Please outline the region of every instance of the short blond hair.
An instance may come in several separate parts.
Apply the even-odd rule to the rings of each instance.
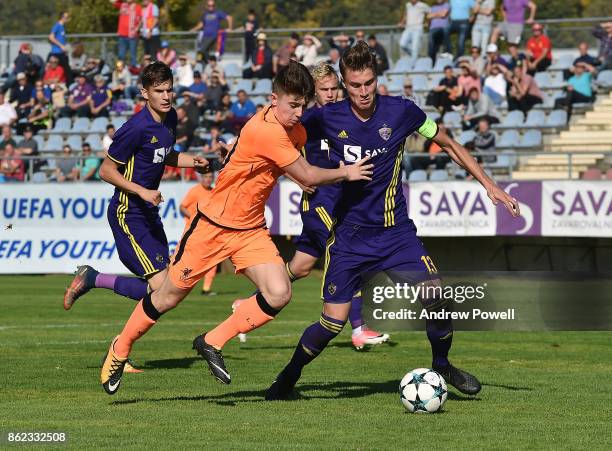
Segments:
[[[312,76],[315,81],[319,81],[325,78],[331,76],[335,76],[338,80],[338,75],[332,66],[322,61],[313,67],[311,71]]]

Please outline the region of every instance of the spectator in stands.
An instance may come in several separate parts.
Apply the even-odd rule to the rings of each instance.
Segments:
[[[189,87],[188,92],[191,97],[198,107],[200,113],[203,113],[206,105],[208,87],[206,83],[203,81],[201,73],[198,71],[194,71],[193,74],[194,79],[194,83]]]
[[[160,45],[160,49],[157,53],[156,60],[164,63],[174,70],[177,65],[177,53],[174,49],[170,48],[169,42],[167,40],[163,40]]]
[[[331,48],[329,51],[328,56],[329,57],[327,61],[326,62],[331,65],[338,74],[340,73],[339,64],[341,56],[339,50],[335,48]]]
[[[228,87],[224,80],[222,82],[218,75],[213,75],[208,85],[207,100],[207,108],[213,111],[217,110],[221,106],[221,102],[222,98],[228,91]]]
[[[525,23],[532,24],[535,18],[537,7],[534,1],[527,0],[502,0],[502,14],[503,20],[494,30],[491,39],[491,43],[496,43],[500,36],[504,36],[507,42],[519,44]],[[525,21],[525,12],[528,8],[530,12],[529,17]]]
[[[24,181],[25,175],[25,168],[24,161],[19,156],[15,149],[15,144],[8,142],[3,149],[3,158],[0,162],[0,173],[3,177],[3,181]]]
[[[32,87],[31,97],[34,103],[36,99],[36,94],[38,91],[42,91],[46,99],[50,101],[51,99],[52,94],[52,90],[47,86],[45,86],[42,80],[37,80],[39,81],[36,81],[33,88]]]
[[[463,61],[460,63],[461,75],[457,79],[457,83],[461,90],[461,103],[467,106],[470,91],[475,88],[480,94],[481,88],[481,80],[475,70],[471,68],[468,62]]]
[[[288,41],[282,46],[276,52],[273,57],[273,71],[275,75],[284,67],[288,65],[290,60],[292,56],[295,52],[299,42],[299,35],[296,33],[292,33]]]
[[[435,64],[437,54],[441,45],[444,44],[444,51],[449,55],[451,51],[450,36],[449,37],[450,26],[450,22],[448,17],[450,12],[450,4],[445,0],[436,0],[436,4],[431,7],[430,12],[426,17],[430,19],[428,37],[428,54],[434,63]]]
[[[54,85],[63,84],[65,85],[67,82],[67,76],[65,71],[63,67],[59,64],[59,60],[57,55],[51,55],[47,64],[43,78],[44,83],[48,85],[53,87]]]
[[[183,102],[181,105],[181,107],[186,113],[190,122],[196,127],[199,125],[199,107],[193,99],[189,91],[184,91],[182,94]]]
[[[345,34],[335,35],[333,38],[328,39],[328,41],[330,48],[334,48],[338,50],[340,57],[347,50],[351,48],[355,42],[354,38],[349,36]]]
[[[355,33],[354,42],[353,40],[353,45],[360,41],[366,41],[365,35],[365,31],[361,30],[357,30]]]
[[[19,119],[26,118],[29,114],[34,102],[31,96],[32,92],[32,86],[29,84],[25,73],[21,72],[17,74],[17,84],[11,89],[9,102],[16,105],[16,111]]]
[[[175,71],[175,79],[174,83],[176,92],[180,95],[183,91],[187,91],[194,81],[193,76],[193,69],[190,63],[186,54],[182,54],[179,58],[179,65]]]
[[[82,152],[83,158],[80,164],[79,163],[80,171],[79,177],[81,181],[95,181],[100,180],[98,170],[101,162],[99,158],[92,153],[92,148],[88,142],[84,142],[82,145]]]
[[[225,72],[222,65],[218,61],[216,56],[210,55],[208,63],[204,69],[203,73],[204,77],[204,82],[209,83],[210,77],[214,74],[218,75],[220,79],[224,82],[225,80]]]
[[[527,41],[526,47],[527,51],[527,64],[526,66],[528,75],[533,75],[537,72],[545,71],[552,63],[552,44],[549,38],[543,34],[543,26],[536,22],[532,27],[533,36]]]
[[[111,82],[109,86],[115,100],[119,99],[121,97],[129,97],[130,92],[127,88],[131,86],[131,76],[128,70],[123,61],[119,60],[115,62],[115,68],[112,73],[111,78]]]
[[[94,83],[95,76],[100,74],[103,75],[104,70],[110,72],[109,68],[105,65],[105,61],[97,58],[89,57],[86,62],[84,67],[81,72],[86,78],[88,83]]]
[[[412,100],[415,104],[421,108],[424,108],[425,104],[423,97],[419,94],[413,91],[413,85],[412,80],[408,77],[406,77],[403,82],[403,90],[402,97],[406,99]]]
[[[113,4],[115,8],[119,9],[119,13],[117,33],[118,37],[118,56],[119,60],[126,61],[126,54],[129,48],[130,58],[130,66],[137,67],[137,48],[140,26],[142,18],[142,10],[141,5],[133,0],[128,0],[124,1],[118,0],[108,0]]]
[[[574,73],[576,65],[580,63],[584,63],[588,66],[592,66],[595,70],[601,63],[601,61],[595,57],[591,56],[588,52],[588,44],[584,41],[579,43],[578,47],[579,51],[579,56],[573,61],[573,65],[568,69],[564,70],[564,79],[568,79]]]
[[[593,29],[593,35],[600,41],[598,58],[601,63],[600,70],[612,70],[612,22],[604,22]]]
[[[475,17],[471,33],[472,45],[484,51],[488,45],[491,34],[493,20],[496,4],[495,0],[476,0],[473,10]]]
[[[498,114],[494,104],[488,96],[482,93],[477,88],[472,88],[469,92],[467,107],[463,116],[463,130],[474,129],[481,119],[487,119],[487,123],[499,123]]]
[[[10,126],[17,121],[17,113],[15,109],[12,104],[8,102],[3,91],[0,90],[0,126],[4,126],[6,125]]]
[[[195,126],[190,120],[186,111],[182,107],[178,107],[176,111],[178,120],[176,130],[176,139],[175,150],[179,152],[183,152],[188,150],[194,138]]]
[[[454,76],[453,69],[450,65],[444,68],[444,76],[437,87],[434,87],[432,91],[428,94],[427,104],[433,106],[442,114],[453,109],[451,108],[460,104],[461,90],[457,83],[457,77]]]
[[[198,48],[201,56],[200,60],[206,62],[209,56],[216,47],[218,34],[221,29],[221,23],[224,19],[227,23],[227,29],[231,31],[233,28],[233,17],[225,12],[216,8],[216,4],[215,0],[208,0],[206,10],[201,17],[200,22],[190,31],[198,31],[202,30],[198,38]]]
[[[141,38],[143,39],[144,54],[152,55],[156,55],[159,49],[161,43],[160,40],[159,14],[159,9],[155,2],[148,0],[142,0]]]
[[[593,74],[597,70],[592,66],[584,62],[580,62],[573,67],[573,74],[568,80],[568,84],[566,87],[566,96],[555,100],[555,109],[560,108],[566,109],[568,113],[568,121],[571,116],[573,109],[573,104],[578,103],[593,103],[592,78]]]
[[[244,34],[244,46],[245,50],[244,59],[245,63],[249,61],[256,46],[256,35],[259,25],[256,13],[254,9],[249,9],[246,20],[243,26]]]
[[[232,123],[232,127],[237,133],[246,123],[256,112],[255,104],[250,100],[248,94],[243,90],[239,90],[237,93],[237,101],[232,103],[228,117],[229,117]]]
[[[526,68],[527,56],[522,52],[520,52],[518,44],[511,43],[507,45],[510,58],[507,62],[507,68],[512,71],[519,61],[520,61],[524,69]]]
[[[93,87],[87,83],[85,78],[82,74],[77,77],[77,83],[75,86],[70,92],[67,106],[62,109],[59,113],[60,117],[72,117],[75,113],[79,117],[88,117],[90,112],[90,102],[93,91]]]
[[[54,173],[55,178],[58,182],[73,181],[77,181],[80,173],[79,163],[79,159],[73,155],[72,148],[68,145],[64,145],[62,151],[62,158],[57,160],[56,164],[55,175]]]
[[[243,78],[249,79],[254,78],[260,79],[263,78],[272,78],[273,74],[273,53],[267,43],[267,38],[264,32],[257,35],[257,46],[252,53],[251,58],[251,65],[243,71]]]
[[[421,1],[415,0],[409,0],[406,4],[406,11],[398,25],[404,27],[399,44],[401,49],[405,52],[413,59],[417,58],[420,50],[425,18],[430,11],[430,6]]]
[[[92,91],[89,104],[90,110],[90,115],[92,118],[101,117],[109,117],[109,107],[112,101],[112,92],[106,84],[105,78],[101,75],[96,75],[94,79],[95,86]]]
[[[5,125],[3,126],[2,127],[2,134],[0,140],[0,150],[4,150],[7,145],[10,144],[14,147],[16,147],[16,142],[13,138],[11,126]]]
[[[108,124],[106,128],[106,133],[102,139],[102,147],[104,152],[108,152],[109,149],[111,144],[112,144],[115,132],[115,128],[113,124]]]
[[[367,41],[369,47],[371,51],[375,53],[377,62],[377,75],[381,75],[389,69],[389,63],[385,48],[378,42],[376,36],[372,34],[368,36]]]
[[[27,119],[29,127],[30,126],[37,132],[44,129],[50,129],[52,124],[54,109],[54,105],[45,95],[44,90],[37,90],[35,96],[35,102]]]
[[[26,155],[30,157],[35,157],[39,155],[38,142],[33,137],[33,128],[27,124],[23,131],[23,138],[17,145],[17,152],[21,155]],[[32,165],[32,173],[40,172],[42,166],[46,164],[46,160],[36,159],[31,160],[25,160],[24,163],[25,172],[28,172],[31,163]]]
[[[543,102],[543,95],[538,86],[534,78],[523,71],[522,63],[516,65],[513,71],[508,71],[507,74],[509,78],[510,85],[508,101],[508,107],[510,111],[519,109],[525,114],[532,109],[534,105]]]
[[[51,95],[52,97],[52,103],[54,111],[59,111],[66,106],[66,101],[65,96],[67,91],[65,85],[61,84],[55,84]]]
[[[493,65],[502,65],[507,68],[508,63],[504,58],[500,56],[497,44],[492,43],[487,46],[487,60],[485,70],[486,74],[490,73],[491,69]]]
[[[470,56],[463,59],[465,61],[469,63],[470,65],[476,72],[481,77],[485,75],[486,59],[482,55],[481,49],[476,46],[472,46],[470,52]]]
[[[490,72],[485,78],[483,86],[483,92],[492,100],[495,105],[501,105],[506,100],[507,90],[507,81],[505,75],[504,75],[507,70],[503,64],[492,64],[490,67]]]
[[[387,96],[389,95],[389,91],[387,85],[383,83],[378,83],[377,88],[377,92],[379,95],[383,95]]]
[[[32,53],[32,46],[28,43],[21,43],[18,54],[14,62],[14,66],[12,71],[9,75],[5,84],[6,88],[12,87],[15,81],[16,75],[22,72],[25,73],[30,84],[41,78],[44,73],[45,64],[41,57]]]
[[[230,95],[226,91],[221,97],[219,104],[216,109],[214,117],[214,123],[221,128],[232,130],[227,121],[230,111],[232,104]]]
[[[302,63],[305,66],[310,69],[316,64],[318,51],[322,45],[320,41],[314,36],[309,34],[305,34],[302,39],[302,44],[298,45],[295,50],[295,54],[298,62]]]
[[[470,26],[470,22],[469,22],[471,10],[474,4],[474,0],[450,0],[451,9],[450,12],[450,21],[451,19],[449,35],[450,34],[458,33],[456,53],[455,56],[456,59],[464,54],[465,43]]]
[[[485,116],[478,121],[478,127],[476,135],[472,142],[466,144],[466,148],[472,149],[477,152],[495,152],[496,138],[495,133],[490,130],[490,122]],[[479,163],[486,162],[496,162],[496,155],[487,155],[475,157]]]
[[[85,53],[85,48],[82,42],[79,41],[72,44],[72,50],[70,56],[70,66],[71,74],[73,78],[82,72],[86,65],[87,60],[87,56]]]
[[[69,19],[69,12],[64,11],[59,14],[58,20],[54,25],[48,37],[48,39],[51,44],[51,49],[47,59],[48,63],[52,57],[55,57],[60,67],[62,67],[65,79],[62,81],[65,83],[70,84],[72,80],[67,52],[67,45],[65,29],[65,25]]]
[[[204,154],[215,154],[216,158],[208,160],[212,171],[216,172],[222,168],[225,157],[227,154],[227,150],[225,146],[225,142],[221,136],[221,132],[218,126],[214,125],[210,129],[210,139],[205,142],[203,150]]]

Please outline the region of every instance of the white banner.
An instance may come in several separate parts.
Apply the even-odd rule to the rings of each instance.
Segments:
[[[279,202],[280,216],[280,224],[279,235],[291,235],[293,236],[300,235],[302,230],[302,223],[300,213],[300,204],[302,192],[298,185],[291,181],[284,181],[280,183],[280,198]]]
[[[594,181],[547,181],[542,183],[542,235],[549,236],[612,237],[612,187],[610,183]]]
[[[483,187],[478,182],[426,182],[409,184],[409,216],[414,222],[420,235],[425,236],[491,236],[496,234],[496,208],[489,199]]]

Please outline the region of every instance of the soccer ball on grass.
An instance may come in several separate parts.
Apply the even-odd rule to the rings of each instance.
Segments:
[[[441,409],[447,398],[447,387],[443,377],[432,369],[422,368],[412,369],[402,379],[399,387],[400,399],[405,408],[410,412],[415,413],[434,413]]]

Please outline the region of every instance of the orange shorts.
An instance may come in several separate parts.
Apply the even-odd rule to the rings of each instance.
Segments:
[[[193,287],[204,275],[207,271],[229,257],[235,267],[235,271],[239,272],[249,267],[260,264],[271,263],[283,264],[283,261],[267,229],[263,228],[240,230],[226,228],[212,222],[201,214],[195,216],[184,233],[172,257],[169,272],[170,279],[176,287],[187,289]]]

